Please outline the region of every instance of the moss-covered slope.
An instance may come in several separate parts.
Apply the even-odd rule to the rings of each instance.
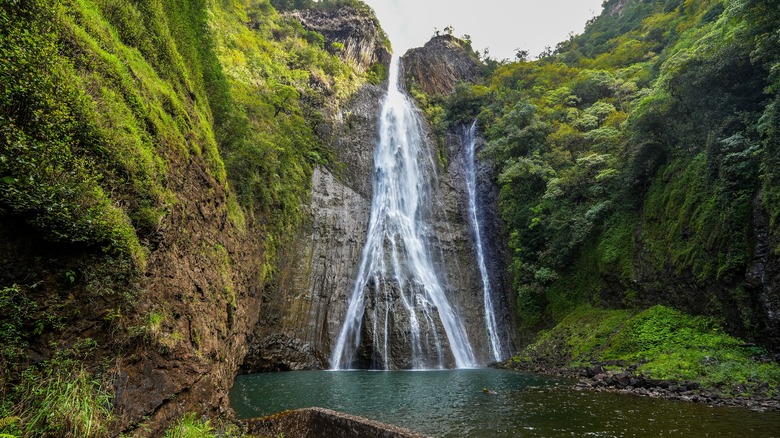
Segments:
[[[226,405],[226,392],[246,351],[246,336],[256,322],[264,284],[274,273],[276,251],[299,222],[301,206],[306,199],[313,165],[329,165],[331,154],[315,132],[329,122],[328,115],[365,81],[371,66],[355,66],[339,57],[344,47],[326,44],[323,37],[289,16],[280,14],[268,1],[82,0],[8,0],[0,5],[0,206],[0,295],[3,403],[0,417],[20,416],[16,433],[91,436],[130,432],[157,433],[172,419],[186,411],[215,412]],[[364,5],[337,5],[329,1],[319,7],[344,7],[357,18],[374,17]]]
[[[496,180],[501,186],[500,210],[510,234],[511,265],[522,339],[531,344],[541,332],[564,322],[583,304],[598,309],[624,309],[633,314],[660,304],[688,314],[708,317],[728,333],[771,350],[780,348],[780,231],[777,218],[777,167],[778,37],[779,7],[771,0],[609,0],[602,14],[589,22],[583,35],[575,35],[531,61],[521,51],[515,63],[482,59],[489,78],[482,84],[461,85],[447,98],[429,99],[427,110],[445,125],[459,125],[475,118],[488,143],[481,154],[499,164]]]

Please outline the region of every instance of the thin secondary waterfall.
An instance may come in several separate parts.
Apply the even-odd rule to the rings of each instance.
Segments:
[[[477,255],[477,262],[483,287],[483,295],[485,319],[485,324],[490,344],[490,348],[493,359],[497,362],[503,360],[503,351],[496,321],[495,310],[492,301],[492,292],[486,264],[482,236],[482,229],[478,218],[476,170],[475,150],[476,146],[476,120],[468,130],[466,134],[466,181],[468,196],[469,221],[473,231]]]
[[[367,239],[363,250],[357,278],[351,294],[345,319],[330,359],[331,369],[368,368],[390,369],[395,368],[429,369],[450,367],[465,368],[476,366],[475,356],[460,317],[449,301],[434,268],[429,249],[430,227],[427,221],[432,203],[430,181],[432,177],[433,162],[426,147],[421,125],[412,103],[399,84],[400,69],[398,57],[393,57],[390,68],[388,91],[381,111],[378,143],[374,153],[373,197]]]

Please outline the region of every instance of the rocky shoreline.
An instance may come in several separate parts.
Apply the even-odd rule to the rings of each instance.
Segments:
[[[633,365],[617,370],[606,370],[605,365],[599,364],[582,368],[572,368],[519,363],[510,360],[495,366],[500,368],[539,374],[578,379],[575,390],[591,390],[601,392],[611,392],[664,399],[706,404],[710,406],[742,407],[759,412],[767,412],[780,411],[780,394],[772,397],[765,394],[770,389],[768,385],[762,387],[762,394],[746,394],[744,386],[740,385],[733,388],[730,394],[710,388],[703,387],[699,382],[653,379],[636,372],[637,365]]]

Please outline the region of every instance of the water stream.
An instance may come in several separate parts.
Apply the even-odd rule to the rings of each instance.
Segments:
[[[481,225],[478,216],[476,165],[475,153],[476,147],[476,120],[466,132],[466,182],[468,198],[469,221],[473,231],[477,255],[477,262],[483,287],[483,296],[485,320],[485,324],[490,344],[490,350],[494,360],[498,362],[505,358],[496,320],[495,309],[493,303],[491,286],[485,259]]]
[[[388,90],[381,110],[378,142],[374,155],[373,197],[367,238],[362,254],[356,281],[350,297],[346,315],[330,359],[331,369],[371,368],[376,369],[432,369],[449,367],[466,368],[478,365],[461,318],[451,304],[437,275],[430,253],[432,234],[429,223],[432,201],[430,185],[435,167],[430,153],[426,147],[420,121],[412,103],[400,84],[400,60],[395,56],[391,62]]]

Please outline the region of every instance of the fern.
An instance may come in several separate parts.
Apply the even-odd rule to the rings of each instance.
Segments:
[[[20,417],[16,416],[10,416],[6,417],[0,418],[0,438],[18,438],[18,436],[13,434],[7,433],[9,428],[14,426],[21,421]]]

